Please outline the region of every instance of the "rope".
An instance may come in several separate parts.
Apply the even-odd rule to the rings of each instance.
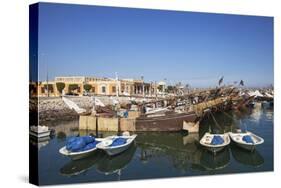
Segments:
[[[223,111],[224,114],[231,119],[234,120],[234,118],[225,112]]]
[[[210,110],[210,113],[212,117],[213,121],[214,119],[215,124],[219,129],[224,130],[222,128],[218,123],[213,115],[213,114]]]

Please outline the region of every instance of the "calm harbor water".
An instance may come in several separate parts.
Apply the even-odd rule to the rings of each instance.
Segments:
[[[67,137],[80,134],[83,135],[90,133],[82,132],[77,130],[78,125],[77,121],[62,123],[58,123],[55,127],[57,133],[54,137],[43,140],[38,144],[31,140],[31,147],[39,147],[39,181],[41,185],[48,184],[73,183],[124,180],[171,177],[236,173],[250,172],[273,171],[273,118],[274,116],[272,108],[264,108],[259,104],[254,109],[245,111],[238,113],[231,112],[214,114],[218,124],[214,123],[213,119],[210,117],[201,122],[199,134],[169,133],[139,133],[135,143],[126,152],[114,157],[110,157],[100,151],[88,158],[76,161],[71,161],[70,159],[59,154],[58,150],[65,145]],[[198,144],[198,140],[202,137],[205,132],[210,130],[214,132],[225,132],[238,129],[251,131],[265,139],[264,144],[260,145],[253,153],[243,150],[232,144],[219,153],[215,156],[208,152]]]

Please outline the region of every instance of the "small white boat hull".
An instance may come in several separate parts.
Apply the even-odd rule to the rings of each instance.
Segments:
[[[240,144],[236,143],[236,145],[246,150],[252,151],[251,152],[255,150],[255,145],[248,145]]]
[[[50,129],[46,126],[42,126],[38,125],[36,126],[34,125],[30,127],[30,131],[29,131],[31,136],[38,137],[36,138],[41,138],[50,136],[51,130],[48,130]]]
[[[77,160],[85,158],[93,154],[94,154],[94,153],[97,149],[97,147],[91,149],[86,151],[78,152],[71,152],[66,149],[66,146],[62,147],[59,151],[62,155],[69,157],[73,160]],[[97,141],[102,141],[105,139],[101,138],[96,138]]]
[[[92,149],[91,151],[81,152],[70,152],[65,148],[67,147],[64,147],[59,150],[59,151],[61,154],[69,157],[73,160],[77,160],[85,158],[93,154],[97,149],[97,148]]]
[[[256,146],[262,144],[264,141],[264,139],[250,132],[242,133],[231,133],[230,131],[229,135],[231,139],[235,144],[241,148],[245,149],[246,150],[251,151],[251,152],[255,150]],[[251,136],[251,137],[254,142],[255,143],[248,143],[242,140],[243,136],[247,136],[245,135]]]
[[[102,150],[106,152],[107,154],[111,156],[116,155],[123,152],[129,148],[130,146],[134,141],[137,136],[138,135],[133,135],[131,136],[114,136],[106,138],[108,140],[112,140],[118,137],[125,138],[127,139],[127,143],[123,145],[117,146],[107,146],[102,142],[98,144],[97,143],[97,148]]]
[[[50,130],[43,132],[37,132],[39,133],[30,130],[30,135],[38,138],[41,138],[50,136],[50,132],[52,132]]]
[[[219,152],[225,148],[226,146],[230,144],[230,139],[228,134],[227,133],[223,134],[215,134],[205,133],[205,135],[201,138],[200,143],[203,147],[204,147],[209,151],[215,154],[218,152]],[[224,143],[217,145],[212,145],[211,142],[214,136],[221,136],[223,138],[224,142]]]
[[[123,147],[122,148],[110,149],[105,150],[106,153],[111,156],[116,155],[123,152],[129,148],[130,146],[131,145],[127,145]]]
[[[156,109],[151,109],[146,112],[145,115],[160,114],[158,113],[162,114],[170,110],[167,109],[169,108],[154,108]]]
[[[220,147],[206,147],[207,150],[213,153],[215,153],[219,152],[224,149],[224,146]]]

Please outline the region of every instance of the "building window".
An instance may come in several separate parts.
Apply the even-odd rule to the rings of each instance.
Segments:
[[[116,93],[116,86],[112,86],[112,92],[115,93]]]
[[[95,87],[92,87],[92,92],[95,93]]]
[[[106,87],[104,86],[102,86],[102,93],[106,93]]]

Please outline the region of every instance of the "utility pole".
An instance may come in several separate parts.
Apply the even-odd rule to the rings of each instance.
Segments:
[[[49,89],[48,76],[48,64],[46,62],[47,70],[47,97],[49,97]]]
[[[145,97],[144,88],[144,76],[141,76],[142,83],[142,87],[143,97]]]
[[[155,80],[154,86],[154,90],[156,99],[157,101],[157,88],[158,90],[157,85]]]
[[[116,96],[119,97],[119,87],[118,74],[119,73],[115,72],[116,80]]]
[[[47,89],[47,97],[49,97],[49,82],[48,79],[49,81],[48,74],[48,64],[46,60],[46,75]],[[42,61],[44,64],[43,58],[45,54],[43,53],[41,53],[42,57]]]

